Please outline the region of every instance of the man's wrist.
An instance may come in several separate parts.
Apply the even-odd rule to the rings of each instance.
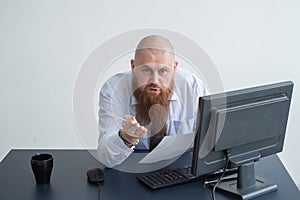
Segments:
[[[128,147],[133,149],[138,144],[139,140],[138,140],[134,143],[130,142],[126,139],[124,137],[122,133],[123,133],[122,129],[121,128],[118,132],[119,137],[120,137],[126,146],[128,146]]]

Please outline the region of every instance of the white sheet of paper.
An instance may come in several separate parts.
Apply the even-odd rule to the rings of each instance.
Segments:
[[[195,135],[196,134],[193,133],[189,134],[184,134],[168,136],[165,136],[156,148],[155,148],[142,159],[139,163],[152,163],[157,162],[163,160],[170,159],[180,155],[187,151],[187,149],[191,148],[193,145]]]

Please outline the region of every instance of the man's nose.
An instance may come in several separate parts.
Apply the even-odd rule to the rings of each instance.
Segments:
[[[151,77],[151,82],[154,83],[159,83],[160,80],[159,75],[157,72],[154,72]]]

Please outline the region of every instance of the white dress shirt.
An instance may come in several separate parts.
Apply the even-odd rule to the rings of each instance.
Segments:
[[[99,108],[99,129],[98,152],[99,160],[108,167],[113,167],[123,162],[134,150],[125,145],[121,138],[118,136],[118,132],[122,126],[121,127],[122,120],[113,116],[123,117],[126,115],[130,115],[135,116],[136,100],[133,95],[132,86],[132,75],[130,70],[129,72],[120,73],[113,75],[103,86],[100,91]],[[166,135],[185,134],[195,132],[198,107],[198,100],[200,96],[208,95],[208,91],[203,82],[194,75],[177,67],[175,74],[174,83],[175,81],[175,86],[169,100],[169,107],[167,123],[167,130]],[[135,149],[144,150],[149,149],[149,137],[145,138],[141,138]]]

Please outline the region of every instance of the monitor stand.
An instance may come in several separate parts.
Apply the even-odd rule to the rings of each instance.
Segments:
[[[222,182],[222,180],[217,186],[217,188],[235,195],[239,197],[244,200],[251,199],[264,194],[277,190],[277,185],[270,182],[260,177],[255,176],[255,169],[254,162],[250,162],[250,163],[243,164],[238,167],[238,175],[237,180],[230,180]]]

